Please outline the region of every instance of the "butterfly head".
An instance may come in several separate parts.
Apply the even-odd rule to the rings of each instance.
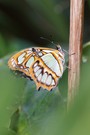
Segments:
[[[64,57],[64,53],[60,45],[56,45],[56,49],[60,52],[59,53],[63,59]]]

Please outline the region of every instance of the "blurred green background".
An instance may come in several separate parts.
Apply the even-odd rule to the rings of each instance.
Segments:
[[[39,37],[44,37],[52,41],[56,44],[58,43],[64,48],[68,51],[69,37],[69,32],[70,4],[70,0],[0,0],[0,135],[60,135],[90,135],[90,82],[89,84],[90,78],[90,19],[90,0],[85,0],[85,11],[83,39],[83,53],[82,58],[80,87],[78,95],[72,108],[68,112],[66,107],[67,103],[67,84],[68,72],[66,69],[63,76],[60,80],[58,86],[51,92],[42,89],[38,92],[36,89],[35,83],[28,80],[19,76],[14,73],[8,68],[7,63],[8,59],[16,52],[24,48],[35,46],[51,47],[55,49],[55,45],[50,43],[45,40],[43,40]],[[66,60],[68,57],[66,54]]]

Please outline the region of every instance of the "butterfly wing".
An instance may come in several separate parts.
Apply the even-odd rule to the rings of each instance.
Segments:
[[[17,53],[10,58],[8,62],[8,67],[9,65],[10,69],[19,71],[26,74],[27,76],[31,77],[30,73],[29,72],[29,68],[31,67],[35,60],[35,57],[33,56],[35,56],[31,48],[27,49],[25,49]]]
[[[51,50],[47,48],[30,48],[23,50],[19,52],[13,56],[12,56],[8,62],[9,67],[13,70],[17,70],[23,73],[27,76],[33,79],[36,84],[38,90],[41,87],[50,91],[52,88],[53,90],[54,86],[55,88],[58,82],[58,79],[62,76],[63,72],[63,68],[62,61],[60,61],[58,53],[60,53],[56,50],[52,49]]]

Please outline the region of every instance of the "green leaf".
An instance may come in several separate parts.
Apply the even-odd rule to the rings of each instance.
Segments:
[[[62,111],[63,105],[64,107],[63,100],[59,91],[58,88],[57,88],[50,92],[46,90],[41,89],[40,91],[37,91],[35,85],[33,81],[32,83],[29,81],[28,80],[24,95],[24,98],[22,108],[20,113],[21,115],[19,123],[19,134],[23,135],[28,128],[28,133],[31,132],[31,134],[36,134],[40,129],[42,125],[41,124],[42,121],[45,121],[46,116],[51,115],[49,114],[56,110],[58,106],[60,106]],[[22,122],[24,118],[26,122],[22,125]],[[27,123],[29,124],[26,124]]]
[[[22,95],[24,90],[25,84],[25,79],[19,78],[21,77],[16,77],[10,70],[7,64],[7,61],[9,57],[8,55],[7,57],[0,60],[0,111],[1,109],[0,114],[0,129],[4,128],[2,129],[7,128],[9,130],[10,123],[12,114],[15,112],[20,104],[20,103],[22,100]]]

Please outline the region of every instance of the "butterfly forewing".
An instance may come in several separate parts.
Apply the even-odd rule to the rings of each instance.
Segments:
[[[23,72],[27,75],[31,77],[29,71],[30,66],[34,63],[35,59],[33,52],[32,53],[31,49],[26,49],[17,53],[9,59],[8,63],[9,67],[13,70],[17,70]]]
[[[64,60],[64,57],[61,56],[59,51],[54,49],[46,48],[30,48],[23,50],[19,52],[13,56],[12,56],[8,62],[9,67],[13,70],[17,70],[23,72],[21,73],[25,73],[25,75],[33,79],[36,84],[38,90],[41,87],[50,91],[52,88],[53,90],[54,86],[55,88],[58,82],[58,79],[62,76],[63,72],[63,65],[62,61]]]

